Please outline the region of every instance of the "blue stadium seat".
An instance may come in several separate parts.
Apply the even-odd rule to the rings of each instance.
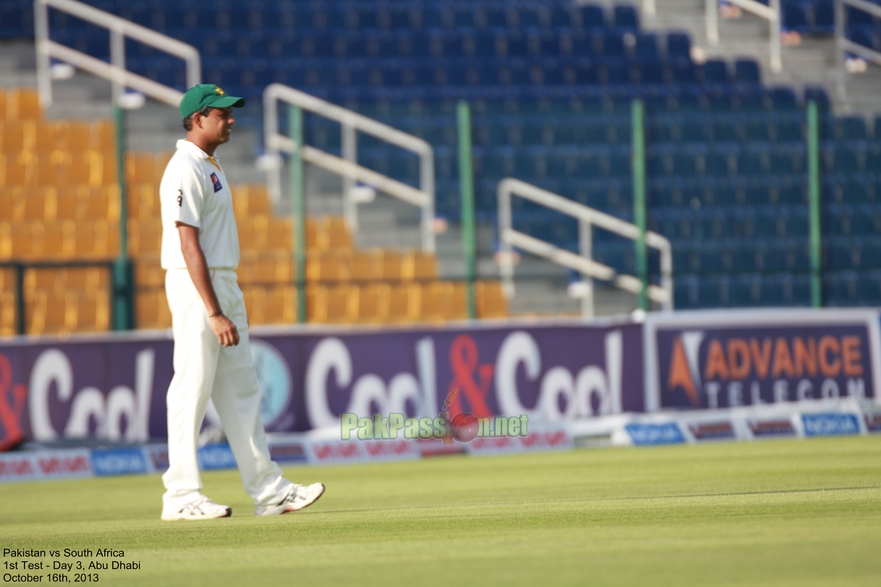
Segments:
[[[623,36],[619,31],[607,31],[602,37],[602,55],[613,57],[623,56],[625,52],[625,46]]]
[[[775,109],[784,109],[797,107],[798,103],[797,97],[793,89],[789,87],[774,87],[767,90],[767,95],[770,101],[770,106]]]
[[[850,269],[858,267],[858,261],[860,257],[860,250],[851,238],[834,237],[825,239],[823,250],[823,267],[828,269],[835,270]]]
[[[633,49],[633,55],[639,58],[655,58],[659,55],[658,46],[658,36],[654,33],[640,33],[635,36],[635,43]]]
[[[643,59],[638,63],[633,65],[631,76],[631,82],[639,84],[662,84],[665,80],[663,63],[658,59]]]
[[[832,33],[834,30],[835,19],[834,10],[834,0],[819,0],[814,7],[814,30],[819,33]]]
[[[810,101],[815,101],[821,111],[828,111],[830,105],[830,101],[827,91],[821,86],[814,86],[806,85],[804,88],[804,99],[806,104]]]
[[[784,30],[789,31],[806,32],[809,27],[809,13],[811,9],[811,2],[785,2],[782,7],[783,12],[782,25]]]
[[[637,11],[635,7],[630,5],[617,5],[613,7],[613,20],[615,28],[621,29],[636,30],[639,28],[639,19]]]
[[[760,74],[760,70],[757,62],[752,59],[738,59],[735,61],[734,74],[734,82],[748,84],[757,84],[761,83]]]
[[[717,83],[724,84],[729,82],[728,73],[728,68],[727,64],[724,60],[710,59],[702,65],[698,67],[698,80],[704,83]]]
[[[868,137],[865,119],[861,116],[843,116],[835,120],[834,137],[836,140],[847,141],[866,141]]]
[[[856,271],[848,270],[834,273],[825,273],[823,277],[823,298],[826,305],[849,306],[856,305],[858,300],[857,291],[859,276]]]
[[[857,303],[862,306],[876,306],[881,305],[881,272],[877,271],[869,271],[864,273],[860,274],[857,289]]]
[[[579,10],[581,23],[581,28],[584,30],[601,30],[606,28],[605,15],[603,8],[601,6],[593,4],[586,4],[581,6]]]
[[[679,57],[685,58],[690,60],[690,50],[691,52],[690,38],[687,33],[670,33],[667,35],[666,50],[667,59],[671,59]]]
[[[696,82],[696,70],[695,66],[690,59],[682,58],[677,58],[672,61],[668,61],[669,66],[672,78],[670,81],[677,83],[686,83],[690,84]]]
[[[866,25],[871,26],[874,24],[873,17],[870,13],[851,6],[846,6],[845,9],[846,17],[845,22],[852,26],[855,25]]]
[[[574,24],[572,10],[570,7],[560,5],[556,5],[551,9],[550,20],[550,26],[555,27],[572,27]]]
[[[771,127],[773,130],[773,139],[777,142],[798,142],[802,141],[803,135],[803,129],[806,123],[800,113],[796,116],[791,116],[784,113],[776,112],[771,121]]]

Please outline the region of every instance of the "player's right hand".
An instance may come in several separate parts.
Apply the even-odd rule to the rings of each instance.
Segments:
[[[222,314],[208,318],[213,331],[217,337],[220,344],[225,347],[238,345],[240,338],[237,328],[233,322]]]

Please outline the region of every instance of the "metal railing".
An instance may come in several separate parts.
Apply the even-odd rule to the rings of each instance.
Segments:
[[[846,100],[846,72],[845,65],[846,53],[852,53],[881,67],[881,53],[851,40],[846,38],[845,34],[846,28],[846,12],[845,7],[849,6],[873,15],[876,19],[881,19],[881,6],[862,0],[836,0],[835,5],[835,34],[837,46],[837,87],[839,99]]]
[[[273,201],[278,202],[281,198],[281,152],[291,153],[298,147],[302,160],[342,176],[344,180],[344,213],[350,229],[356,232],[358,224],[357,206],[359,202],[353,188],[358,181],[421,209],[422,249],[432,254],[435,250],[434,216],[435,200],[434,159],[432,147],[424,140],[357,113],[282,84],[274,83],[264,89],[264,130],[265,152],[271,162],[268,181]],[[292,140],[279,132],[278,102],[283,102],[340,123],[342,136],[342,158],[307,145],[294,145]],[[420,159],[419,185],[418,189],[357,164],[357,150],[356,131],[360,131],[417,154]]]
[[[113,86],[113,98],[115,103],[123,94],[126,88],[131,88],[155,99],[177,107],[183,94],[176,90],[127,70],[125,64],[125,37],[130,38],[185,60],[187,87],[191,87],[201,82],[201,64],[199,52],[192,46],[116,16],[74,0],[34,0],[35,34],[37,58],[37,80],[41,105],[46,108],[52,105],[52,79],[49,61],[54,58],[111,81]],[[50,7],[107,29],[110,34],[110,64],[51,40],[49,33],[49,11]]]
[[[781,13],[780,0],[769,0],[769,5],[762,4],[754,0],[725,0],[730,4],[735,5],[746,11],[769,21],[770,41],[770,68],[774,73],[778,73],[782,70],[781,51]],[[714,46],[719,45],[718,8],[719,0],[705,0],[705,24],[708,43]]]
[[[499,265],[505,294],[509,299],[514,295],[514,261],[513,251],[515,247],[581,273],[587,286],[582,302],[582,312],[585,317],[593,317],[593,297],[592,278],[610,282],[616,287],[638,294],[643,285],[638,277],[619,273],[615,269],[592,260],[592,228],[595,226],[633,240],[639,237],[638,226],[514,178],[506,178],[500,182],[497,189],[498,203],[498,221],[500,245]],[[513,229],[511,198],[515,195],[578,219],[579,228],[579,255]],[[663,310],[671,311],[673,307],[672,249],[669,239],[649,230],[645,234],[646,245],[660,251],[661,286],[647,285],[648,298],[660,304]]]

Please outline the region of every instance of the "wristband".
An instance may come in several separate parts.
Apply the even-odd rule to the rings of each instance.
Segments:
[[[212,318],[224,315],[223,314],[222,310],[212,315],[207,316],[210,318]]]

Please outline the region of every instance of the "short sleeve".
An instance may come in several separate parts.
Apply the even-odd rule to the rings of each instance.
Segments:
[[[196,169],[186,166],[179,175],[179,183],[176,187],[177,192],[174,196],[172,219],[177,222],[196,227],[201,228],[202,211],[204,200],[204,190]]]

